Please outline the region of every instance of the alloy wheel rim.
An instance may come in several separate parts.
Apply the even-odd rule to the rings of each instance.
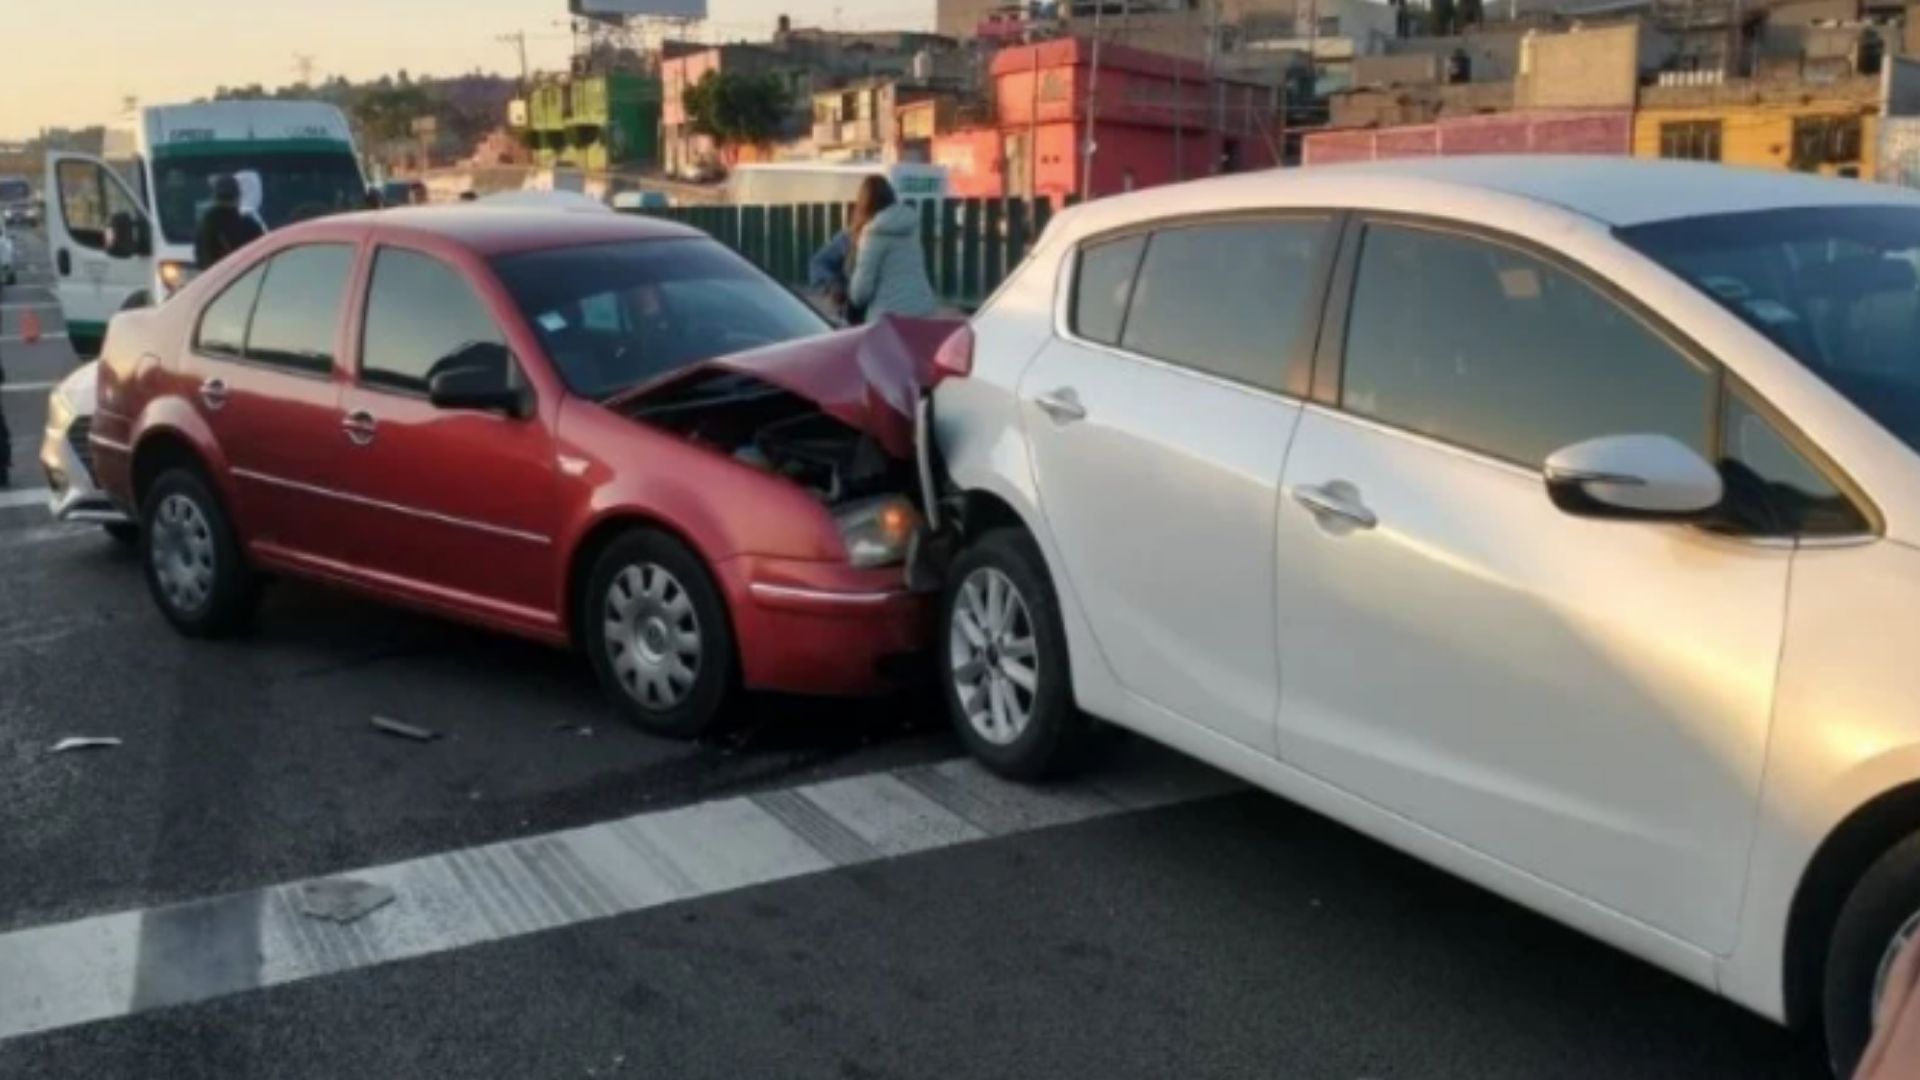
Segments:
[[[156,580],[169,605],[179,612],[189,614],[202,609],[210,598],[216,575],[216,557],[211,526],[199,505],[186,495],[176,493],[164,497],[157,511],[150,546],[150,559]]]
[[[1884,952],[1877,969],[1870,1002],[1870,1015],[1878,1016],[1879,1007],[1894,965],[1902,951],[1916,936],[1920,936],[1920,911],[1915,911],[1895,934]]]
[[[687,589],[671,572],[652,562],[626,566],[611,582],[605,597],[605,641],[608,658],[624,690],[643,707],[656,711],[672,709],[688,699],[698,679],[702,657],[702,640],[698,617]]]
[[[953,605],[949,628],[950,673],[958,701],[970,727],[990,744],[1005,746],[1019,739],[1031,723],[1039,686],[1037,642],[1029,609],[1017,586],[999,569],[982,566],[963,580]]]

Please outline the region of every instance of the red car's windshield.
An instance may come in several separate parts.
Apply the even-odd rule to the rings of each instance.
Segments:
[[[496,258],[492,265],[532,328],[562,379],[573,392],[598,400],[698,362],[726,354],[824,332],[831,326],[824,317],[743,259],[709,239],[689,238],[637,241],[546,250]]]

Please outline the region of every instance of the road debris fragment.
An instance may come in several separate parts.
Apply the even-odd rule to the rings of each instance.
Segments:
[[[300,888],[300,906],[303,914],[311,918],[329,920],[344,926],[395,900],[395,895],[391,889],[377,884],[346,878],[330,878],[303,884]]]
[[[51,753],[63,753],[76,750],[110,748],[116,748],[122,746],[122,740],[116,737],[76,737],[61,738],[51,749]]]
[[[372,727],[389,734],[422,742],[432,741],[441,737],[439,732],[377,715],[371,718]]]

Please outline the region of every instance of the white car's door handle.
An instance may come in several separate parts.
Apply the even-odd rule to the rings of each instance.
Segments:
[[[1377,516],[1359,501],[1357,492],[1350,495],[1351,485],[1340,484],[1346,491],[1336,490],[1331,486],[1300,485],[1294,488],[1291,494],[1296,501],[1321,520],[1335,519],[1360,529],[1373,529],[1378,523]]]
[[[1034,398],[1034,404],[1057,423],[1068,423],[1084,419],[1088,413],[1071,387],[1062,387]]]
[[[199,390],[200,397],[206,408],[211,411],[217,411],[225,405],[230,391],[224,381],[218,378],[211,378],[204,381]]]

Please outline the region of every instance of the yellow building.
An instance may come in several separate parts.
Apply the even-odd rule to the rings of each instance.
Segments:
[[[1641,90],[1634,123],[1634,156],[1715,161],[1731,165],[1811,172],[1873,179],[1882,88],[1879,77],[1858,77],[1820,84],[1734,80],[1712,85],[1646,87]]]

